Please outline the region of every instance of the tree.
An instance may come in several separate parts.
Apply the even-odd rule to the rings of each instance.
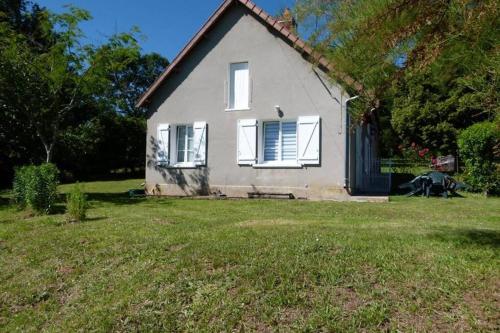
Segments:
[[[346,73],[363,85],[364,90],[356,93],[349,87],[345,87],[349,92],[362,95],[356,111],[359,116],[379,101],[382,106],[381,112],[391,112],[393,126],[400,138],[407,142],[414,141],[444,152],[455,150],[457,130],[473,123],[492,118],[498,112],[499,98],[498,76],[499,60],[498,43],[500,31],[498,27],[499,7],[498,0],[460,0],[438,1],[416,0],[362,0],[358,1],[336,0],[299,0],[295,9],[299,19],[310,35],[309,42],[333,63],[337,70],[332,72],[333,79],[339,79],[337,73]]]
[[[88,100],[98,101],[103,92],[110,88],[110,73],[117,72],[139,57],[139,49],[134,34],[136,30],[111,36],[106,43],[98,47],[79,44],[83,36],[78,24],[91,18],[89,12],[70,6],[69,11],[62,14],[45,13],[45,19],[42,24],[44,38],[51,40],[46,50],[34,50],[30,45],[30,41],[26,36],[16,33],[5,23],[1,25],[2,43],[0,50],[0,68],[4,71],[0,77],[1,83],[0,105],[7,113],[25,115],[27,120],[26,127],[34,132],[42,144],[45,152],[45,159],[48,163],[52,160],[54,147],[59,137],[66,118],[71,111]]]
[[[117,110],[120,114],[135,117],[145,118],[146,108],[136,108],[135,105],[140,96],[149,88],[154,81],[164,70],[169,63],[167,59],[156,53],[141,55],[117,71],[111,73],[110,81],[113,86],[108,90],[112,93],[108,98],[111,106]]]
[[[455,64],[452,69],[445,69],[445,66],[437,65],[431,66],[426,70],[406,73],[394,86],[391,90],[393,94],[391,109],[393,127],[407,145],[413,142],[418,144],[432,147],[434,151],[443,154],[455,154],[457,150],[457,136],[460,130],[468,127],[475,123],[494,118],[500,109],[500,89],[498,77],[489,72],[493,67],[481,67],[473,71],[462,69],[460,64]]]
[[[146,108],[136,108],[135,104],[140,95],[147,89],[164,69],[168,63],[167,59],[155,53],[141,55],[116,72],[110,73],[109,87],[102,92],[99,99],[99,103],[87,104],[85,110],[77,110],[68,121],[68,127],[61,136],[61,141],[57,148],[58,154],[55,159],[62,168],[69,171],[79,179],[106,175],[110,170],[119,169],[124,169],[131,172],[144,167],[146,138]]]

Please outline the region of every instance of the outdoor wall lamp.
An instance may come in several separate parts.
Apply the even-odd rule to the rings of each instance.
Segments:
[[[283,116],[284,115],[282,110],[281,109],[280,105],[275,105],[274,107],[277,112],[279,117],[282,118]]]

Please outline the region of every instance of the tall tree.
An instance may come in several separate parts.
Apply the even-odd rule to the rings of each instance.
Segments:
[[[46,50],[35,50],[31,47],[29,38],[16,32],[6,24],[2,23],[1,29],[2,46],[0,46],[0,67],[3,73],[0,77],[0,107],[7,113],[25,115],[28,121],[27,126],[39,139],[45,151],[45,161],[52,161],[54,147],[59,137],[66,118],[71,111],[90,99],[98,101],[105,90],[110,88],[110,73],[120,71],[139,56],[139,48],[133,32],[112,35],[106,43],[98,47],[80,44],[83,36],[79,24],[92,18],[88,12],[74,7],[68,7],[68,12],[61,14],[46,13],[42,26],[44,37],[51,40]]]
[[[362,112],[379,100],[392,114],[394,128],[404,140],[420,140],[420,144],[433,145],[435,149],[446,151],[454,148],[456,141],[456,129],[491,116],[498,112],[499,24],[499,3],[494,0],[441,0],[437,1],[419,0],[298,0],[296,10],[299,20],[309,31],[311,44],[330,59],[340,72],[347,73],[364,86],[361,102],[356,109]]]

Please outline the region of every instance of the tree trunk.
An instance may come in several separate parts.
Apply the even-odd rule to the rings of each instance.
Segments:
[[[46,153],[46,163],[50,163],[52,161],[53,151],[54,144],[53,143],[51,144],[44,144],[44,146]]]
[[[46,153],[46,158],[45,162],[47,163],[51,163],[53,156],[53,151],[55,144],[56,138],[55,131],[52,136],[52,140],[47,140],[45,136],[40,133],[41,132],[37,130],[37,134],[41,141]],[[53,130],[56,131],[56,129]]]

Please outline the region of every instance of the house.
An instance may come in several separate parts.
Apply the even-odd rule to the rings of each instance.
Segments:
[[[344,199],[354,189],[368,186],[366,177],[371,171],[376,152],[374,141],[376,131],[367,124],[360,126],[356,132],[349,131],[349,119],[346,111],[350,97],[340,85],[329,81],[327,73],[334,68],[323,57],[319,56],[294,34],[289,20],[276,20],[249,0],[226,0],[222,4],[138,102],[137,106],[147,106],[149,110],[147,125],[146,191],[150,194],[179,196],[192,195],[222,195],[230,197],[281,196],[314,199]],[[344,75],[347,84],[358,87],[353,80]]]

